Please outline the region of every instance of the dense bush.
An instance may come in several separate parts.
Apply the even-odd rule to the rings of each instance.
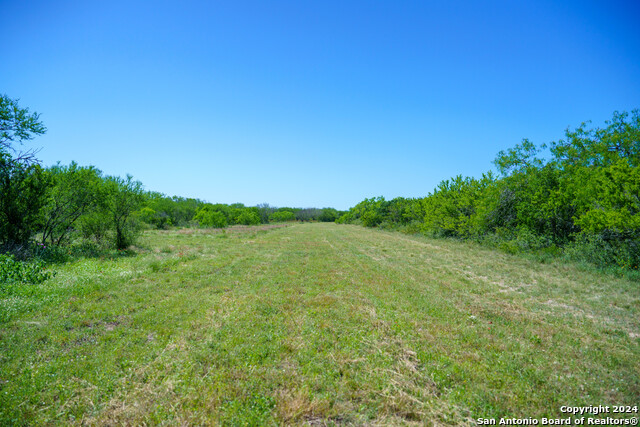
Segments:
[[[0,246],[4,246],[10,249],[17,246],[21,246],[27,243],[33,234],[37,231],[40,220],[40,213],[44,203],[44,196],[47,186],[47,182],[41,167],[37,165],[11,165],[11,161],[0,153]]]
[[[156,229],[162,230],[167,229],[172,225],[171,217],[165,212],[157,212],[153,209],[145,205],[140,211],[134,212],[138,220]]]
[[[113,242],[116,249],[124,249],[133,244],[140,228],[133,213],[140,208],[144,200],[144,194],[142,184],[138,181],[134,181],[132,176],[128,175],[124,179],[120,177],[114,176],[107,177],[103,182],[103,186],[105,195],[104,206],[113,229]]]
[[[0,285],[16,282],[24,283],[37,284],[41,283],[54,275],[54,272],[47,270],[44,262],[38,259],[28,262],[15,260],[14,255],[0,255]]]
[[[499,247],[511,253],[530,251],[557,254],[564,252],[568,257],[585,261],[601,266],[616,266],[626,269],[637,269],[639,263],[640,229],[640,112],[636,110],[631,113],[616,113],[604,128],[588,129],[586,124],[565,132],[565,139],[538,147],[526,139],[512,148],[499,153],[494,163],[500,175],[496,176],[490,172],[479,179],[459,176],[441,182],[433,192],[420,199],[395,199],[387,202],[383,197],[364,199],[336,221],[342,223],[358,223],[366,226],[393,227],[438,236],[473,239]],[[538,157],[541,152],[548,148],[546,156]]]
[[[261,223],[260,217],[256,212],[248,210],[243,210],[240,214],[236,219],[236,224],[249,225],[256,225]]]
[[[322,212],[320,209],[314,208],[305,208],[303,209],[299,209],[294,212],[296,220],[301,221],[312,221],[317,220],[320,216]]]
[[[577,236],[576,240],[568,244],[565,249],[565,253],[568,258],[594,264],[600,267],[614,266],[629,270],[638,270],[640,267],[640,235],[636,232],[632,234],[627,233],[607,232],[594,234],[583,233]]]
[[[269,221],[272,222],[282,222],[295,221],[295,214],[291,211],[284,210],[280,211],[277,211],[273,213],[269,216]]]
[[[338,219],[339,215],[339,213],[336,209],[332,208],[323,208],[318,218],[319,221],[324,222],[334,222]]]
[[[42,168],[34,155],[34,151],[19,152],[20,145],[38,135],[44,134],[46,130],[40,121],[38,113],[30,113],[28,109],[19,107],[17,101],[9,98],[5,95],[0,95],[0,249],[10,250],[25,245],[36,230],[40,219],[40,212],[44,204],[44,196],[48,183]]]
[[[188,226],[196,214],[199,208],[205,205],[205,202],[198,199],[177,197],[168,197],[156,192],[147,192],[145,195],[144,207],[153,210],[153,215],[146,215],[141,218],[144,222],[155,228],[162,229],[172,226]]]
[[[223,213],[217,210],[211,205],[205,205],[198,209],[193,219],[198,222],[201,227],[206,227],[223,228],[227,226],[227,219]]]
[[[54,244],[59,245],[69,238],[77,221],[83,215],[101,208],[106,196],[100,171],[93,167],[82,167],[73,162],[68,166],[57,165],[49,168],[45,171],[49,183],[46,193],[42,215],[41,236],[41,243],[50,245]]]

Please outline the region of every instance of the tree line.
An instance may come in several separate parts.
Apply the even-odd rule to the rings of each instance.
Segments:
[[[192,226],[221,228],[238,224],[247,225],[294,221],[325,221],[395,229],[438,237],[448,237],[478,241],[513,253],[525,251],[553,256],[560,255],[602,266],[613,266],[634,271],[640,264],[640,111],[617,113],[602,127],[590,127],[588,123],[566,130],[564,139],[539,146],[526,139],[512,148],[498,153],[494,162],[497,172],[488,171],[479,178],[458,176],[443,181],[425,197],[385,199],[381,197],[365,199],[344,213],[333,209],[274,207],[267,205],[215,204],[192,198],[172,197],[144,190],[142,183],[131,178],[106,175],[93,166],[67,165],[41,166],[33,149],[24,149],[24,144],[47,131],[37,114],[19,106],[17,101],[2,95],[0,99],[0,252],[30,254],[45,246],[58,247],[79,241],[120,249],[128,248],[142,229]]]
[[[589,123],[583,123],[575,129],[566,129],[564,139],[539,146],[526,139],[511,149],[499,152],[494,162],[498,173],[488,171],[479,178],[458,176],[443,181],[425,197],[408,199],[400,197],[389,201],[381,197],[364,199],[337,220],[341,223],[357,223],[369,227],[386,227],[435,236],[475,240],[498,247],[512,253],[526,251],[549,255],[560,255],[605,267],[613,266],[628,270],[638,269],[640,262],[640,132],[640,111],[617,113],[602,127],[591,127]]]
[[[292,221],[334,221],[343,213],[331,208],[275,208],[266,204],[250,207],[240,204],[212,204],[198,199],[166,196],[160,193],[145,191],[142,184],[129,175],[125,178],[106,175],[94,166],[81,166],[74,162],[69,165],[42,166],[33,149],[23,149],[25,143],[46,132],[39,115],[19,106],[18,101],[1,94],[0,99],[0,253],[12,253],[27,257],[44,247],[60,247],[79,240],[121,250],[133,244],[140,231],[145,228],[165,229],[174,226],[225,227],[238,224],[248,225]]]
[[[241,203],[228,204],[210,203],[197,199],[186,199],[175,196],[171,198],[156,192],[148,192],[146,204],[137,214],[138,218],[148,225],[158,229],[164,229],[174,226],[194,226],[206,228],[223,228],[234,225],[252,225],[298,221],[310,221],[333,222],[344,212],[340,212],[333,208],[309,208],[273,207],[266,203],[255,206],[246,206]]]

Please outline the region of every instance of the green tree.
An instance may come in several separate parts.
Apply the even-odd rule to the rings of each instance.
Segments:
[[[47,192],[45,204],[43,210],[42,236],[41,240],[43,244],[53,244],[60,245],[69,234],[74,224],[83,214],[95,209],[104,196],[102,183],[101,172],[93,166],[87,167],[80,167],[74,161],[68,166],[57,165],[47,169],[46,173],[49,179],[50,185]]]
[[[297,220],[302,221],[313,221],[318,220],[321,214],[321,210],[316,208],[305,208],[303,209],[299,209],[295,211],[295,216]]]
[[[319,214],[318,220],[322,222],[333,222],[337,219],[339,215],[337,210],[333,208],[323,208],[320,215]]]
[[[19,107],[17,100],[13,100],[4,95],[0,95],[0,243],[6,249],[23,245],[31,238],[39,219],[39,214],[44,202],[44,196],[47,185],[47,181],[37,159],[34,150],[20,151],[19,146],[37,136],[45,133],[46,129],[40,121],[38,113],[30,113],[28,109]]]
[[[41,217],[40,213],[45,201],[45,195],[48,182],[39,164],[26,164],[12,161],[10,157],[0,153],[0,244],[6,249],[17,249],[27,243],[36,230]]]
[[[539,158],[535,156],[542,150],[527,139],[523,139],[521,143],[506,151],[500,151],[494,161],[494,163],[498,170],[503,176],[507,176],[513,173],[520,172],[525,172],[530,169],[540,168],[543,164],[543,161]]]
[[[11,158],[13,162],[30,164],[39,162],[35,158],[35,151],[31,149],[26,151],[20,151],[16,145],[23,145],[24,141],[32,140],[36,136],[44,134],[46,129],[40,120],[38,113],[30,113],[28,108],[21,108],[18,104],[18,100],[11,99],[5,95],[0,95],[0,153],[12,154]]]
[[[269,220],[271,222],[282,222],[295,221],[295,215],[292,211],[284,210],[279,210],[281,211],[274,212],[270,215]]]
[[[563,169],[579,166],[592,167],[607,166],[617,162],[621,158],[627,160],[632,167],[640,167],[640,110],[633,110],[630,114],[626,112],[614,112],[612,119],[604,123],[608,126],[601,128],[587,129],[587,123],[583,123],[577,128],[573,130],[567,129],[565,133],[565,139],[550,144],[551,151],[554,161]]]
[[[480,179],[458,176],[450,180],[442,181],[434,192],[421,201],[424,218],[423,222],[424,231],[431,234],[456,237],[470,237],[479,233],[479,206],[489,188],[493,185],[495,178],[492,173],[486,173]]]
[[[213,205],[207,204],[198,209],[193,219],[198,222],[201,227],[206,227],[223,228],[227,226],[227,220],[226,216]]]
[[[114,244],[117,249],[124,249],[133,244],[138,231],[139,231],[132,213],[140,208],[145,199],[143,188],[142,184],[138,181],[134,181],[132,175],[127,175],[126,179],[119,177],[110,176],[104,181],[107,198],[106,203],[106,209],[109,214],[114,234]]]
[[[367,198],[353,207],[348,212],[337,219],[337,223],[345,223],[356,222],[368,227],[373,227],[377,226],[383,222],[387,213],[388,213],[387,208],[389,204],[382,196],[375,198]]]
[[[598,190],[597,202],[590,205],[586,211],[576,221],[583,231],[591,233],[601,233],[608,230],[620,233],[635,231],[640,231],[640,168],[633,167],[627,159],[622,158],[615,163],[605,168],[601,168],[597,174],[590,174],[591,181],[585,185],[593,189],[594,187]]]
[[[236,221],[237,224],[250,225],[256,225],[261,223],[260,216],[254,210],[248,209],[244,209],[237,218]]]
[[[398,197],[388,201],[387,212],[387,221],[393,224],[400,224],[405,225],[413,221],[418,221],[422,220],[423,216],[415,211],[419,204],[416,199],[407,199],[402,197]]]
[[[268,203],[264,203],[257,205],[258,211],[258,212],[261,222],[265,224],[269,222],[270,215],[275,212],[275,208],[271,207]]]
[[[112,233],[112,224],[111,215],[106,207],[106,200],[102,200],[96,208],[83,215],[76,221],[75,225],[82,238],[93,241],[98,244],[103,245],[107,243]],[[114,241],[111,238],[111,243]]]

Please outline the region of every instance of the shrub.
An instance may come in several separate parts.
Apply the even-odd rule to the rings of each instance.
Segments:
[[[157,212],[153,209],[149,207],[144,207],[139,211],[137,211],[135,216],[140,220],[145,223],[151,225],[157,229],[168,229],[172,224],[171,219],[167,213],[163,211]]]
[[[280,222],[295,221],[295,215],[293,212],[289,211],[278,211],[273,213],[272,213],[269,218],[270,223],[271,222]]]
[[[334,222],[338,219],[339,215],[338,211],[336,209],[332,208],[323,208],[321,213],[318,219],[322,222]]]
[[[33,151],[20,152],[18,148],[23,143],[45,133],[46,129],[40,121],[38,113],[30,113],[28,108],[20,108],[17,101],[9,98],[5,95],[0,95],[0,244],[7,249],[22,245],[28,242],[38,226],[40,212],[45,201],[45,193],[49,183]]]
[[[367,227],[374,227],[382,223],[384,217],[381,213],[375,210],[367,211],[361,216],[362,224]]]
[[[136,238],[140,231],[140,226],[133,216],[133,212],[139,209],[144,201],[144,195],[142,185],[139,181],[134,181],[132,175],[127,175],[126,179],[118,177],[107,177],[104,182],[107,196],[106,201],[107,211],[111,218],[111,224],[114,234],[113,239],[113,243],[116,249],[125,249],[134,243]]]
[[[318,220],[322,212],[320,209],[312,208],[304,208],[306,209],[301,209],[295,212],[295,216],[296,220],[303,221],[311,221]]]
[[[599,267],[604,267],[612,265],[627,269],[632,269],[637,270],[640,266],[640,234],[628,232],[624,233],[611,231],[607,231],[596,234],[591,234],[583,233],[573,242],[567,245],[564,252],[567,258],[579,261],[584,261],[595,265]]]
[[[211,206],[207,205],[198,209],[194,218],[198,223],[201,227],[206,227],[223,228],[227,226],[227,219],[223,213],[214,209]]]
[[[252,211],[248,210],[244,210],[237,218],[236,222],[239,224],[248,225],[256,225],[262,223],[258,214]]]
[[[110,236],[110,230],[111,226],[109,218],[105,212],[96,211],[84,215],[80,218],[77,224],[79,232],[83,238],[94,242],[100,245],[105,245]]]
[[[5,284],[13,282],[37,284],[41,283],[53,276],[55,272],[46,270],[46,264],[41,260],[36,260],[29,262],[19,261],[15,260],[13,255],[0,255],[0,282]]]

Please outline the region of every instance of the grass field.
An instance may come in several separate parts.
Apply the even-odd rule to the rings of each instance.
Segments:
[[[295,424],[460,425],[482,417],[563,417],[561,405],[638,405],[640,393],[640,284],[558,263],[543,264],[470,244],[334,224],[299,224],[281,228],[246,228],[219,232],[191,229],[147,232],[133,255],[86,259],[59,266],[57,276],[36,288],[4,296],[0,302],[0,425],[78,424],[261,425]]]

